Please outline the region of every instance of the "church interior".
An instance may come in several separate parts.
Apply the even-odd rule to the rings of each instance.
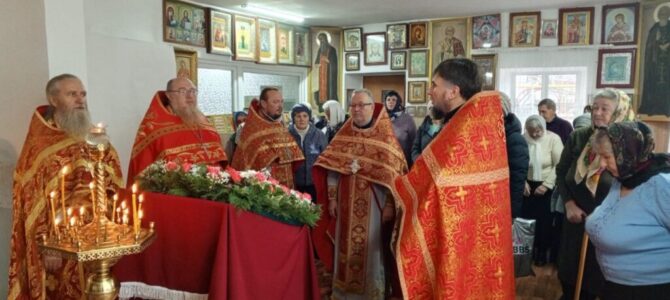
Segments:
[[[3,0],[0,18],[6,21],[0,30],[0,105],[0,234],[0,298],[12,293],[8,285],[11,253],[14,174],[28,130],[29,120],[38,105],[46,105],[45,86],[50,78],[65,73],[76,75],[86,89],[92,123],[103,123],[118,155],[122,175],[127,175],[138,128],[156,92],[164,90],[170,78],[187,78],[193,83],[199,107],[225,143],[234,132],[234,112],[247,110],[266,87],[276,88],[283,96],[283,122],[292,122],[291,109],[300,102],[310,107],[315,122],[324,114],[324,102],[335,99],[347,114],[359,89],[367,89],[376,103],[384,103],[389,92],[396,91],[405,112],[411,116],[417,129],[431,113],[431,92],[436,67],[447,58],[468,58],[477,63],[483,81],[482,90],[503,92],[511,99],[511,111],[523,124],[530,116],[538,114],[538,103],[547,97],[555,102],[554,113],[572,124],[602,89],[613,88],[629,96],[637,120],[643,120],[653,131],[656,152],[667,153],[670,146],[670,77],[664,85],[646,83],[670,73],[670,30],[658,34],[653,29],[669,17],[670,3],[666,0],[633,2],[629,0],[498,0],[445,1],[357,0],[319,1],[311,0],[127,0],[113,1],[91,0],[29,1]],[[535,274],[516,278],[516,299],[558,299],[562,294],[555,262],[544,260],[531,266]],[[212,241],[194,246],[214,247]],[[665,45],[657,40],[667,33]],[[122,186],[133,181],[123,176]],[[657,54],[654,43],[664,46]]]

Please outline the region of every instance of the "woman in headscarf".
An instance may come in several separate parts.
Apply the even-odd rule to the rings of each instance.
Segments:
[[[544,118],[538,115],[532,115],[526,119],[524,138],[528,144],[529,158],[529,166],[524,191],[524,195],[521,218],[536,220],[536,226],[533,257],[536,264],[541,266],[547,263],[547,252],[552,244],[552,217],[550,209],[551,196],[555,185],[556,174],[555,168],[558,163],[563,147],[560,136],[546,129],[546,122]]]
[[[648,126],[641,122],[623,122],[612,124],[606,129],[598,130],[591,142],[592,148],[600,158],[600,167],[606,169],[614,178],[608,194],[599,207],[587,218],[586,229],[595,245],[596,255],[606,280],[602,300],[621,299],[667,299],[670,294],[670,154],[653,154],[654,142],[652,133]]]
[[[558,276],[562,286],[563,294],[562,299],[572,299],[576,285],[581,245],[584,232],[584,218],[594,210],[601,202],[609,190],[613,177],[607,172],[602,172],[600,168],[600,156],[594,152],[589,141],[596,128],[604,127],[616,122],[629,121],[634,119],[630,98],[623,92],[612,89],[606,89],[597,93],[594,97],[592,105],[592,126],[578,129],[573,132],[565,145],[559,163],[556,167],[557,185],[561,198],[564,199],[565,217],[562,227],[562,232],[558,262]],[[602,295],[604,282],[604,278],[595,258],[595,254],[593,250],[587,251],[581,293],[581,299],[593,299]]]
[[[401,96],[395,91],[391,91],[386,94],[383,100],[386,109],[392,122],[394,133],[403,151],[409,168],[413,163],[412,157],[412,148],[417,131],[413,117],[406,113],[403,105]]]
[[[344,111],[341,106],[339,102],[335,100],[327,100],[322,106],[326,117],[328,121],[328,124],[325,128],[325,133],[329,143],[343,124],[345,122],[346,118]]]
[[[247,116],[247,113],[243,111],[234,112],[232,121],[233,129],[234,133],[230,137],[227,142],[224,149],[229,160],[232,161],[233,154],[234,154],[237,143],[236,136],[237,138],[237,131],[246,120]]]
[[[293,106],[291,113],[291,117],[292,123],[288,126],[289,133],[293,136],[303,152],[305,159],[297,168],[294,168],[294,177],[295,189],[301,192],[310,194],[312,201],[316,202],[316,190],[313,182],[311,170],[317,158],[325,149],[327,145],[326,136],[311,123],[312,117],[312,111],[307,105],[300,103]]]

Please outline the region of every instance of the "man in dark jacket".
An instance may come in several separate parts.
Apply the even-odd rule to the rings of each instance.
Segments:
[[[507,144],[507,152],[510,176],[510,194],[512,209],[512,219],[521,216],[521,209],[523,198],[523,193],[525,182],[527,176],[529,164],[529,157],[528,146],[522,134],[521,123],[517,117],[511,111],[511,102],[507,95],[501,92],[501,97],[503,109],[506,140]]]
[[[312,201],[316,201],[316,192],[312,178],[312,166],[318,157],[327,145],[327,140],[325,134],[316,128],[314,125],[310,124],[311,116],[311,109],[303,104],[296,104],[292,109],[291,113],[292,123],[289,127],[289,131],[296,141],[302,150],[305,158],[304,162],[299,165],[294,174],[294,181],[296,189],[301,192],[311,194]]]
[[[431,108],[430,109],[430,114],[426,116],[423,122],[418,129],[412,148],[411,152],[411,156],[412,162],[416,160],[421,154],[423,150],[433,139],[439,133],[442,128],[444,124],[444,116],[442,112]]]

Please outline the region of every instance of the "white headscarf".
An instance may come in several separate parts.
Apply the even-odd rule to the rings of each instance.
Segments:
[[[329,110],[329,114],[328,123],[330,127],[335,127],[340,123],[344,122],[345,118],[345,114],[339,102],[335,100],[327,100],[322,106],[323,110]]]
[[[538,115],[530,115],[526,120],[524,128],[527,128],[529,124],[532,120],[536,120],[540,125],[543,131],[543,136],[536,140],[531,137],[529,133],[525,129],[524,135],[529,147],[529,165],[532,169],[531,180],[536,181],[543,181],[542,176],[542,153],[543,153],[540,140],[541,141],[546,134],[546,122],[544,118]]]

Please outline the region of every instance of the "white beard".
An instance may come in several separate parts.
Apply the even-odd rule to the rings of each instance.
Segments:
[[[90,112],[86,109],[72,109],[67,111],[59,110],[54,111],[54,120],[58,125],[61,129],[71,136],[78,139],[84,139],[86,135],[89,131],[92,126],[90,119]]]

